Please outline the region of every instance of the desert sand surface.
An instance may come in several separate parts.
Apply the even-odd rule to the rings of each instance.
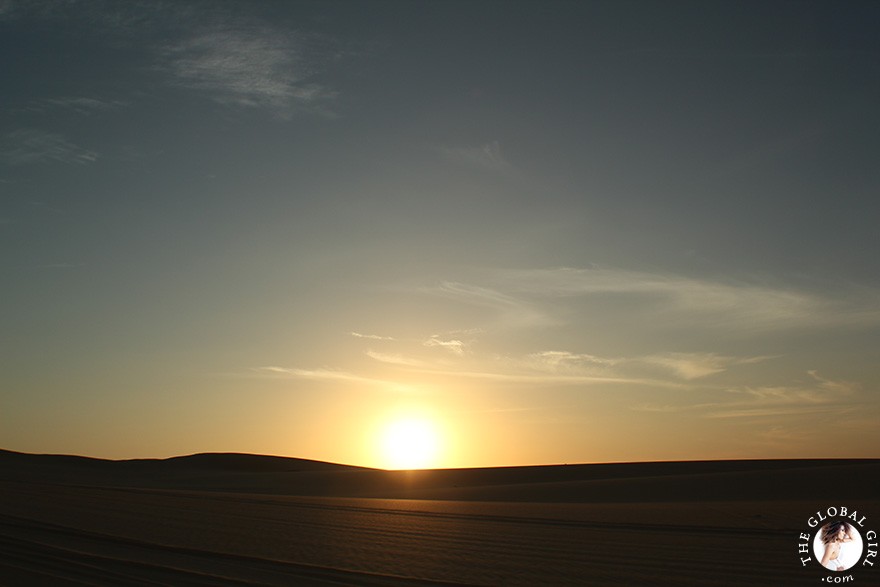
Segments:
[[[848,505],[880,520],[880,460],[729,461],[576,465],[392,472],[278,457],[216,454],[161,460],[109,461],[57,455],[29,455],[0,450],[0,585],[702,585],[814,585],[824,576],[818,567],[802,568],[797,557],[798,536],[812,512],[830,505]]]

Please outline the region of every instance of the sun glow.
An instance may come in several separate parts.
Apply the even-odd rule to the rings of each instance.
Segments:
[[[404,417],[390,421],[385,427],[382,433],[380,450],[386,467],[393,469],[414,469],[429,468],[435,465],[440,447],[440,436],[436,426],[431,420],[419,417]]]

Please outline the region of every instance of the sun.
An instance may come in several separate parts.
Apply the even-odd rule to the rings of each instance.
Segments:
[[[404,417],[393,420],[386,425],[382,433],[381,442],[382,459],[387,467],[393,469],[418,469],[429,468],[434,465],[440,448],[440,438],[437,428],[431,420],[418,417]]]

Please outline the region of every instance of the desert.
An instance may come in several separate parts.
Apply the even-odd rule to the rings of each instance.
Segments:
[[[877,220],[880,216],[880,1],[434,0],[0,0],[0,268],[0,587],[399,585],[562,586],[795,586],[880,585],[880,262]]]
[[[829,507],[827,496],[867,514],[877,511],[880,464],[875,460],[791,460],[597,464],[412,471],[387,471],[288,458],[230,454],[207,454],[160,460],[110,461],[67,456],[33,455],[0,452],[0,584],[11,585],[686,585],[798,584],[817,579],[816,569],[799,564],[796,550],[799,531],[819,508]]]

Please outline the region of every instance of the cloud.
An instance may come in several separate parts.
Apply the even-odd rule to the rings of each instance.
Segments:
[[[691,319],[702,327],[707,324],[732,330],[757,331],[793,327],[849,326],[880,323],[880,294],[874,290],[846,292],[832,300],[806,292],[754,283],[730,281],[724,282],[665,274],[596,268],[587,269],[556,268],[552,269],[496,271],[490,278],[494,279],[503,295],[536,297],[555,300],[603,294],[637,295],[641,301],[651,300],[651,308],[686,326]]]
[[[650,403],[639,403],[630,407],[631,410],[640,412],[659,413],[675,413],[690,409],[694,409],[696,406],[685,406],[661,405]]]
[[[731,393],[748,396],[754,400],[763,404],[827,404],[847,400],[860,390],[860,386],[854,382],[830,380],[819,375],[817,371],[811,370],[806,372],[813,382],[796,386],[780,386],[742,387],[729,390]]]
[[[788,447],[802,445],[812,435],[812,431],[806,430],[793,430],[779,426],[773,426],[756,432],[753,437],[754,443],[761,446],[784,447]]]
[[[834,414],[839,415],[853,411],[855,408],[851,406],[838,406],[831,408],[826,405],[805,406],[799,405],[772,405],[770,406],[760,406],[748,408],[733,409],[729,408],[707,412],[703,417],[713,419],[758,418],[805,415],[812,414]]]
[[[285,376],[302,379],[346,383],[363,384],[397,390],[406,389],[408,387],[395,382],[364,376],[343,371],[327,369],[310,369],[290,368],[275,366],[254,368],[255,372],[268,375]]]
[[[825,378],[819,375],[818,371],[814,370],[811,370],[807,372],[809,376],[815,380],[821,389],[839,395],[850,395],[859,391],[861,386],[856,383],[845,381],[836,381]]]
[[[94,98],[75,96],[62,97],[43,100],[39,105],[31,109],[41,110],[48,108],[59,108],[71,111],[81,115],[90,115],[95,113],[119,109],[128,105],[126,102],[114,100],[105,100]]]
[[[880,324],[880,292],[867,288],[842,291],[831,297],[794,289],[741,281],[718,281],[667,274],[596,268],[585,269],[556,268],[528,270],[487,270],[480,284],[449,281],[419,291],[494,310],[492,327],[524,328],[564,326],[564,317],[586,316],[566,305],[594,297],[601,304],[613,299],[615,305],[608,310],[612,313],[626,310],[625,321],[633,324],[633,311],[641,313],[640,323],[646,327],[673,325],[678,328],[721,330],[731,334],[757,334],[780,329],[803,328],[857,327]],[[689,368],[687,363],[701,362],[707,375],[724,361],[721,357],[702,357],[698,362],[680,357],[656,357],[654,364],[674,369],[677,363],[683,376]],[[686,376],[697,376],[701,368],[694,364]]]
[[[375,360],[383,363],[404,366],[410,366],[414,367],[423,366],[424,362],[395,353],[384,353],[368,350],[366,355]]]
[[[475,168],[498,172],[508,171],[513,169],[512,165],[504,158],[498,141],[493,141],[478,147],[460,147],[456,148],[444,147],[440,147],[438,150],[445,158],[456,163]]]
[[[421,292],[437,295],[472,305],[485,307],[496,311],[496,326],[509,327],[546,326],[556,324],[548,315],[527,301],[491,288],[450,281],[445,281],[434,287],[420,289]]]
[[[851,382],[830,380],[822,377],[815,371],[808,371],[812,382],[788,386],[744,386],[727,389],[727,393],[736,399],[729,401],[722,401],[677,405],[661,405],[646,403],[636,405],[631,408],[636,411],[659,413],[669,413],[690,412],[709,419],[765,418],[817,414],[837,415],[852,412],[857,409],[860,386]]]
[[[572,353],[568,351],[545,351],[531,355],[534,357],[539,357],[552,365],[557,366],[574,362],[579,363],[591,363],[603,365],[613,365],[621,361],[617,359],[604,358],[593,355],[581,353]]]
[[[592,354],[554,350],[532,353],[520,358],[506,358],[502,360],[505,371],[527,373],[537,377],[543,374],[551,375],[553,382],[569,377],[576,381],[582,378],[591,381],[614,381],[645,384],[656,387],[679,388],[690,388],[695,386],[674,381],[666,377],[653,377],[646,367],[660,367],[662,371],[689,382],[724,371],[731,366],[758,363],[772,357],[729,357],[706,353],[670,353],[646,356],[622,357],[603,357]],[[643,405],[638,408],[647,411],[674,411],[673,408],[651,405]]]
[[[639,360],[645,363],[662,367],[671,371],[680,377],[689,380],[696,379],[722,372],[735,365],[752,364],[764,361],[772,357],[745,357],[747,358],[723,356],[712,353],[666,353],[645,357]]]
[[[249,108],[267,108],[284,118],[297,109],[329,114],[328,105],[337,93],[323,85],[310,80],[314,73],[312,64],[305,62],[304,35],[277,31],[267,26],[236,27],[232,26],[217,26],[165,47],[163,52],[164,68],[171,74],[176,84],[182,87],[203,92],[218,103]]]
[[[372,334],[365,334],[352,331],[353,332],[348,333],[355,338],[359,338],[373,340],[394,341],[395,339],[393,337],[383,336]]]
[[[557,351],[543,351],[529,355],[523,363],[530,368],[552,373],[596,372],[597,368],[603,371],[620,363],[623,359],[614,359],[599,357],[594,355],[581,353],[574,353],[567,351]]]
[[[680,383],[643,378],[636,378],[611,375],[607,376],[582,374],[564,374],[504,371],[460,371],[456,370],[436,371],[424,370],[425,373],[508,383],[518,383],[536,386],[543,385],[574,385],[578,386],[606,384],[633,385],[646,386],[654,388],[664,388],[681,389],[686,387]]]
[[[415,371],[433,376],[441,376],[533,385],[572,385],[621,384],[645,386],[652,388],[663,388],[682,389],[690,386],[681,382],[635,376],[613,366],[624,363],[625,359],[607,359],[591,355],[570,353],[565,351],[545,351],[520,357],[492,356],[480,356],[465,352],[466,346],[458,340],[445,341],[433,336],[424,345],[446,348],[461,360],[439,364],[422,363]]]
[[[460,340],[455,339],[447,340],[442,340],[436,335],[423,342],[423,345],[429,347],[439,347],[447,350],[456,355],[462,356],[464,353],[465,343]]]
[[[99,158],[98,153],[84,148],[69,141],[61,135],[33,129],[21,129],[7,134],[0,139],[0,160],[9,165],[16,166],[48,162],[58,162],[82,165],[93,163]]]

